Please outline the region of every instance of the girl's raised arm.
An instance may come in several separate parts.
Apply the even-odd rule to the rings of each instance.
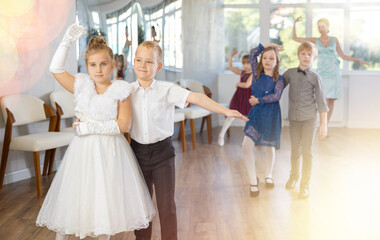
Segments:
[[[73,43],[79,39],[83,35],[87,33],[84,27],[79,25],[75,23],[68,28],[65,34],[63,39],[57,49],[54,55],[51,63],[49,68],[56,80],[66,89],[72,93],[74,92],[74,82],[75,78],[69,73],[65,71],[65,67],[67,55],[70,47]]]
[[[230,70],[234,73],[240,75],[241,75],[242,71],[242,70],[239,69],[232,66],[232,62],[233,56],[234,56],[239,52],[236,50],[232,52],[229,58],[228,65],[229,70]]]

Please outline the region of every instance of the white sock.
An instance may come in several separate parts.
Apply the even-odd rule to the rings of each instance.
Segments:
[[[110,239],[110,235],[100,235],[99,237],[98,235],[98,240],[109,240]]]
[[[219,138],[224,138],[225,134],[230,126],[234,120],[234,118],[226,118],[224,122],[221,130],[219,134]]]
[[[267,146],[263,146],[262,148],[264,152],[265,156],[264,157],[265,161],[265,165],[266,177],[268,178],[272,178],[272,174],[275,161],[275,148],[273,147]]]
[[[253,185],[257,185],[256,168],[255,164],[255,160],[254,149],[256,145],[255,144],[249,137],[245,136],[244,137],[243,142],[243,146],[244,160],[249,176],[250,184]]]
[[[68,240],[69,238],[69,236],[67,235],[61,234],[57,232],[56,234],[56,238],[54,239],[59,240]]]

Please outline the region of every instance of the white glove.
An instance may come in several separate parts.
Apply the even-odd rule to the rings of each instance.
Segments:
[[[92,134],[99,135],[112,135],[119,134],[120,132],[118,125],[115,120],[108,120],[110,121],[100,122],[79,122],[75,123],[76,125],[75,131],[75,135],[79,136]]]
[[[87,33],[86,29],[82,26],[78,25],[80,24],[75,23],[70,26],[67,30],[65,34],[63,39],[57,49],[54,55],[51,63],[49,68],[52,73],[63,73],[65,70],[65,65],[68,52],[69,48],[70,48],[71,44],[78,40],[81,36]]]

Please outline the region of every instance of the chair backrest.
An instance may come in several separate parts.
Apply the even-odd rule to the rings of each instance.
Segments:
[[[202,83],[198,81],[189,79],[181,79],[179,82],[182,87],[190,89],[190,91],[195,92],[206,94],[205,93]]]
[[[2,97],[1,102],[1,107],[5,123],[7,120],[7,115],[6,108],[8,108],[13,114],[15,121],[12,126],[17,126],[31,123],[41,121],[46,119],[46,116],[44,108],[44,102],[40,99],[34,96],[26,95],[11,95]]]
[[[74,95],[71,93],[65,90],[62,90],[58,91],[53,91],[50,95],[50,100],[51,104],[56,111],[56,107],[55,103],[58,103],[62,109],[63,113],[61,117],[62,119],[76,116],[74,111],[75,107]]]

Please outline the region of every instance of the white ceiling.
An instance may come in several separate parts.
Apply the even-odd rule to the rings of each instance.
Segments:
[[[91,7],[97,7],[111,5],[121,5],[119,4],[125,5],[132,1],[130,0],[87,0],[88,5]],[[138,4],[139,2],[142,7],[152,6],[157,4],[161,2],[163,0],[137,0]]]

